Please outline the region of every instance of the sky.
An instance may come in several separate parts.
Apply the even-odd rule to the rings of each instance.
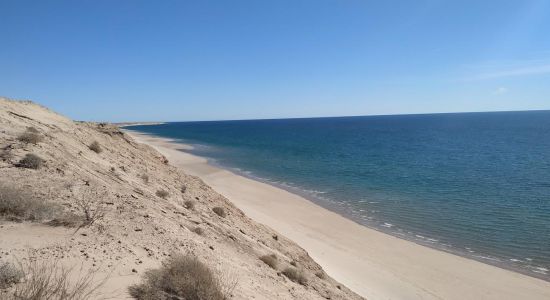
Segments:
[[[97,121],[174,121],[271,118],[481,111],[550,109],[550,0],[455,0],[380,1],[360,0],[272,0],[166,1],[111,0],[52,1],[0,0],[2,23],[0,29],[0,96],[18,99],[30,99],[74,119]]]

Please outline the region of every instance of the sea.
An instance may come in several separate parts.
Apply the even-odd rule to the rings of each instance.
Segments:
[[[157,125],[132,126],[127,129],[174,139],[193,146],[192,154],[208,158],[209,162],[248,177],[286,189],[368,227],[424,245],[550,281],[550,111],[527,111],[523,112],[493,112],[280,119],[224,121],[174,122]]]

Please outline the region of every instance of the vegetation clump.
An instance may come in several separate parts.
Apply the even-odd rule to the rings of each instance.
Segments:
[[[28,191],[12,187],[4,183],[0,183],[0,217],[11,219],[11,220],[40,221],[50,218],[56,213],[56,206],[50,202],[47,202],[37,198]]]
[[[0,262],[0,289],[4,289],[8,288],[12,285],[17,283],[21,280],[23,276],[23,272],[21,270],[11,263],[7,262]]]
[[[100,145],[99,142],[95,141],[93,142],[89,145],[89,149],[93,151],[98,154],[102,152],[103,150]]]
[[[147,184],[149,183],[149,176],[146,174],[141,175],[140,177],[146,185]]]
[[[197,234],[199,235],[203,235],[204,234],[204,230],[200,227],[195,227],[192,231]]]
[[[161,189],[162,190],[157,190],[156,192],[156,196],[160,197],[161,198],[166,199],[169,195],[168,191]]]
[[[13,290],[8,293],[7,298],[1,298],[8,300],[40,300],[44,299],[53,300],[85,300],[98,299],[100,295],[97,290],[106,282],[106,278],[99,281],[95,280],[96,271],[90,269],[86,270],[82,269],[76,271],[72,268],[67,268],[63,266],[56,261],[32,261],[23,266],[20,271],[24,280],[14,286]]]
[[[39,134],[38,130],[37,129],[33,127],[29,127],[26,131],[19,136],[18,135],[18,140],[25,143],[30,144],[37,144],[43,141],[43,136]]]
[[[224,209],[225,208],[219,207],[215,207],[212,209],[214,213],[215,213],[219,216],[223,218],[227,217],[226,216],[226,213]]]
[[[27,154],[26,154],[24,158],[20,160],[18,166],[23,168],[34,169],[38,169],[43,165],[44,161],[43,159],[36,155],[31,153]]]
[[[303,271],[293,267],[288,267],[282,271],[283,276],[284,275],[292,281],[298,283],[302,285],[306,285],[307,283],[307,279]]]
[[[139,284],[131,286],[129,290],[130,295],[136,299],[143,300],[150,300],[154,299],[165,300],[179,299],[192,300],[222,300],[227,299],[232,287],[217,276],[203,263],[195,257],[187,255],[177,254],[167,259],[159,269],[149,270],[144,273],[143,282]]]
[[[278,263],[278,259],[276,255],[275,254],[271,254],[269,255],[264,255],[259,258],[260,260],[270,267],[274,269],[277,269]]]
[[[193,210],[195,207],[195,202],[191,200],[188,200],[184,202],[185,209],[186,208],[190,210]]]

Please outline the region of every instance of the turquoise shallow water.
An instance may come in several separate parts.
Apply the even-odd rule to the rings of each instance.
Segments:
[[[212,162],[254,178],[271,183],[301,194],[364,225],[420,243],[549,280],[550,274],[550,111],[525,112],[469,113],[298,119],[198,122],[182,122],[148,126],[133,126],[129,129],[176,139],[195,146],[193,153],[210,158]]]

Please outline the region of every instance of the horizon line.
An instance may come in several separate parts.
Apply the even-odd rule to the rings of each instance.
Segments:
[[[321,116],[299,117],[291,117],[269,118],[234,119],[223,119],[201,120],[173,121],[136,121],[108,122],[114,124],[148,123],[152,124],[127,125],[125,126],[156,125],[171,123],[196,122],[219,122],[242,121],[255,121],[282,120],[305,119],[339,118],[368,117],[398,116],[430,115],[455,114],[464,114],[487,113],[495,113],[518,112],[543,112],[547,111],[550,112],[550,108],[548,109],[539,109],[517,110],[506,110],[484,111],[469,111],[447,112],[419,113],[406,113],[384,114],[351,115],[329,116]]]

